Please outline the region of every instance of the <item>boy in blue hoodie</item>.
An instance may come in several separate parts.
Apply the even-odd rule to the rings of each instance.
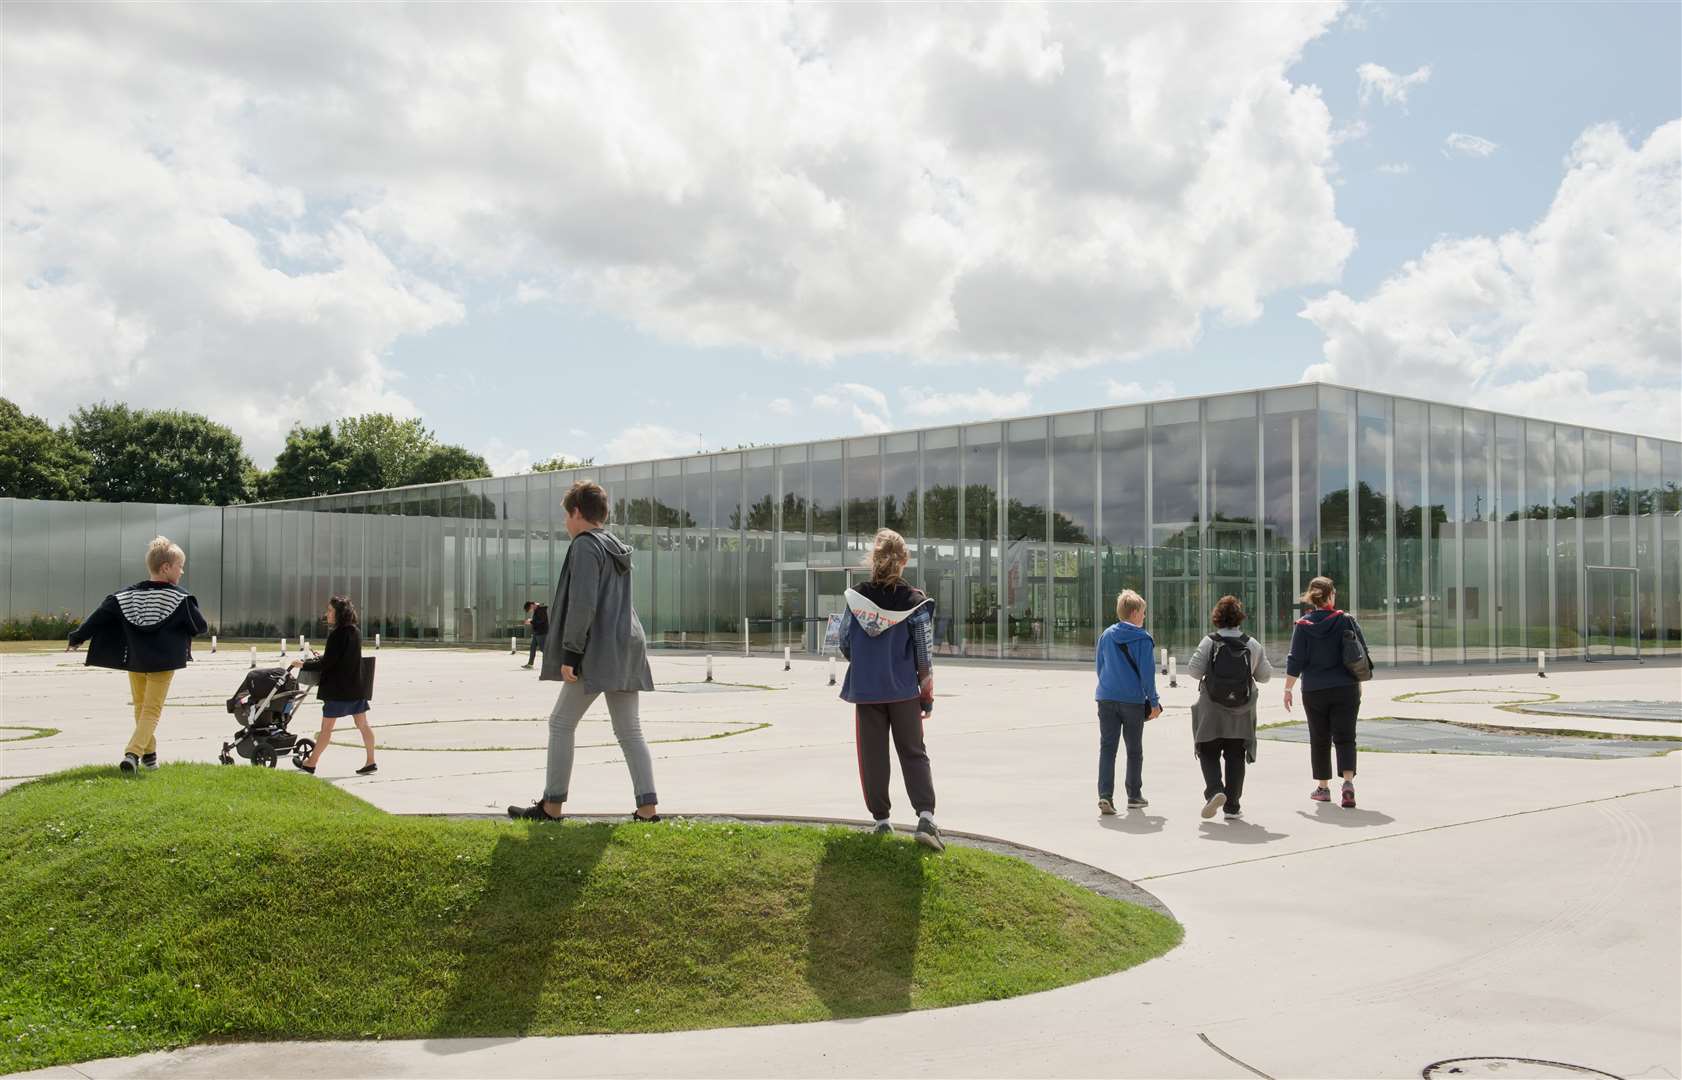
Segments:
[[[937,852],[945,846],[934,820],[935,795],[930,764],[924,741],[923,721],[933,710],[932,650],[934,602],[902,579],[910,554],[899,533],[885,528],[877,534],[872,555],[872,581],[847,591],[839,636],[839,649],[850,662],[839,697],[855,705],[855,735],[861,787],[878,834],[891,834],[889,739],[896,746],[908,795],[918,818],[914,839]]]
[[[1145,722],[1162,713],[1155,683],[1155,653],[1153,637],[1142,628],[1146,607],[1143,597],[1128,588],[1119,594],[1116,602],[1117,622],[1104,631],[1096,648],[1097,701],[1100,732],[1098,792],[1100,814],[1115,815],[1114,800],[1115,762],[1119,743],[1126,742],[1126,804],[1130,810],[1149,805],[1142,793],[1142,733]]]

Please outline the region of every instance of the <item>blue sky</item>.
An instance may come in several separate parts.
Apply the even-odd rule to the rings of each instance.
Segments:
[[[54,419],[98,395],[197,407],[238,428],[262,460],[290,424],[375,408],[417,412],[444,438],[483,452],[504,472],[557,452],[605,459],[903,427],[1296,381],[1310,368],[1343,382],[1536,412],[1569,400],[1607,424],[1677,437],[1679,395],[1677,125],[1682,108],[1682,7],[1670,4],[1361,4],[1087,10],[761,9],[758,22],[715,28],[682,14],[643,23],[590,10],[528,9],[469,26],[461,10],[382,9],[375,22],[282,8],[257,28],[171,8],[108,10],[99,18],[33,8],[8,20],[6,96],[8,395]],[[88,108],[72,111],[45,102],[93,69]],[[453,85],[406,61],[414,50],[458,61]],[[104,94],[114,115],[103,133],[88,118]],[[106,193],[90,177],[124,176],[128,193]]]

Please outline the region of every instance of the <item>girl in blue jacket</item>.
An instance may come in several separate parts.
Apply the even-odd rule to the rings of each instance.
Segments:
[[[1142,791],[1142,734],[1145,722],[1162,713],[1155,683],[1154,638],[1142,628],[1147,603],[1135,590],[1125,589],[1117,597],[1117,622],[1103,632],[1096,647],[1096,697],[1100,732],[1098,783],[1098,805],[1101,815],[1114,815],[1115,758],[1120,744],[1125,742],[1126,754],[1125,780],[1128,809],[1139,809],[1149,805]]]
[[[934,820],[935,798],[931,768],[924,743],[923,720],[933,709],[932,655],[934,602],[901,577],[910,555],[903,537],[894,530],[882,529],[874,538],[871,581],[846,591],[838,647],[850,663],[839,697],[855,705],[855,735],[861,787],[878,834],[891,834],[889,790],[891,771],[888,749],[890,733],[898,754],[908,795],[918,817],[915,840],[939,852],[945,846]]]

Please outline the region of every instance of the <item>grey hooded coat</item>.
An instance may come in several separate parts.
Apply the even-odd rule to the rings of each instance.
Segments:
[[[637,691],[654,689],[643,628],[632,606],[632,549],[611,534],[598,527],[573,539],[565,557],[553,601],[540,680],[562,681],[561,667],[571,663],[586,691]]]

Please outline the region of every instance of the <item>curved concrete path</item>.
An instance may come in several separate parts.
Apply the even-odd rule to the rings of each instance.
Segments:
[[[1168,713],[1146,729],[1146,811],[1103,820],[1094,813],[1091,678],[1082,670],[945,665],[929,737],[944,824],[1057,852],[1137,882],[1165,902],[1188,928],[1182,948],[1123,974],[1008,1001],[865,1020],[654,1035],[202,1047],[46,1071],[39,1075],[97,1077],[897,1076],[1412,1077],[1442,1058],[1503,1055],[1572,1063],[1631,1078],[1681,1074],[1682,755],[1611,761],[1376,754],[1363,756],[1357,811],[1309,803],[1306,748],[1263,742],[1247,788],[1244,822],[1200,821],[1201,785],[1186,729],[1190,687],[1167,693]],[[719,679],[777,685],[778,691],[652,695],[644,714],[674,720],[768,719],[774,726],[744,736],[655,747],[663,808],[673,812],[859,816],[848,710],[835,701],[819,664],[719,658]],[[387,753],[376,778],[349,777],[358,755],[349,748],[327,759],[322,775],[395,812],[479,813],[534,795],[542,775],[539,753]],[[376,720],[543,715],[553,695],[502,654],[387,652]],[[114,683],[42,660],[5,659],[8,706],[39,694],[30,712],[66,732],[35,744],[0,744],[5,776],[108,756]],[[1536,676],[1471,671],[1375,680],[1366,712],[1522,725],[1523,717],[1478,705],[1388,704],[1403,691],[1472,687],[1532,690]],[[1652,663],[1642,668],[1556,667],[1546,688],[1574,699],[1676,697],[1682,668]],[[625,771],[611,746],[580,752],[578,812],[628,810]],[[210,759],[226,716],[186,708],[165,718],[164,755]],[[659,659],[657,679],[700,679],[700,657]],[[238,678],[235,664],[187,672],[205,695]],[[1287,718],[1269,687],[1262,722]],[[1642,734],[1674,733],[1644,722]]]

